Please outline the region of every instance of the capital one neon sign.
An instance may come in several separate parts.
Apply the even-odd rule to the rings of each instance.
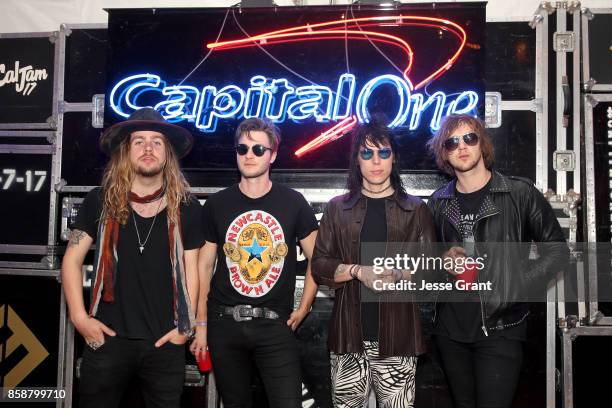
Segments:
[[[385,74],[362,80],[349,73],[342,73],[334,83],[297,86],[285,78],[271,78],[258,74],[251,77],[248,84],[234,84],[195,86],[190,84],[168,85],[159,75],[146,73],[129,76],[117,82],[110,91],[110,107],[119,116],[128,117],[133,111],[145,106],[152,106],[171,122],[190,121],[200,131],[206,133],[214,132],[220,120],[259,117],[267,118],[277,123],[312,121],[335,124],[295,152],[299,156],[316,149],[341,137],[358,123],[368,122],[371,117],[368,103],[374,94],[381,90],[391,93],[396,102],[388,124],[390,128],[406,127],[411,130],[419,128],[426,110],[432,112],[428,125],[433,130],[438,130],[442,116],[457,113],[473,113],[480,99],[475,91],[467,90],[451,95],[438,91],[432,94],[424,94],[416,91],[440,76],[449,69],[460,55],[467,38],[464,30],[458,25],[447,20],[417,16],[382,16],[335,21],[285,29],[237,40],[206,44],[208,48],[217,51],[253,46],[259,46],[288,42],[336,39],[341,35],[353,40],[377,41],[400,47],[407,59],[402,75]],[[399,37],[370,30],[371,26],[389,24],[390,19],[394,25],[416,25],[443,29],[456,35],[460,45],[447,62],[415,85],[410,79],[409,74],[413,64],[414,54],[409,44]]]

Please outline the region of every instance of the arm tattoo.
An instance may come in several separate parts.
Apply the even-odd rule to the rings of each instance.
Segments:
[[[339,275],[343,273],[348,270],[351,266],[352,265],[343,264],[339,264],[334,273],[335,276]]]
[[[85,238],[86,233],[80,230],[76,229],[71,232],[71,233],[68,244],[68,247],[77,246],[81,239]]]

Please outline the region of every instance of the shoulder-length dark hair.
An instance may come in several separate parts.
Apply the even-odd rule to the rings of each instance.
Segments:
[[[348,179],[346,187],[349,192],[347,199],[361,192],[363,179],[359,165],[358,156],[361,149],[365,146],[367,142],[379,148],[382,146],[389,146],[393,153],[393,160],[390,178],[391,185],[398,194],[407,195],[400,175],[399,164],[399,155],[397,142],[391,133],[388,127],[378,122],[370,122],[372,123],[363,124],[353,131],[353,136],[351,148]]]

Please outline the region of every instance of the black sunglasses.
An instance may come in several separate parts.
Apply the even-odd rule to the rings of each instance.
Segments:
[[[378,150],[374,150],[369,148],[365,148],[361,150],[360,151],[360,155],[363,160],[370,160],[374,156],[374,152],[377,151],[378,153],[379,158],[384,160],[390,158],[392,152],[390,148],[383,148]]]
[[[255,156],[260,157],[264,155],[267,150],[271,151],[274,150],[268,147],[267,147],[260,144],[256,144],[251,147],[251,148]],[[242,156],[247,154],[249,150],[249,146],[245,144],[239,144],[235,146],[235,147],[237,154]]]
[[[452,151],[456,150],[459,146],[461,137],[465,144],[469,146],[474,146],[478,143],[479,139],[478,135],[472,132],[466,134],[462,136],[458,136],[450,137],[444,141],[444,148],[448,151]]]

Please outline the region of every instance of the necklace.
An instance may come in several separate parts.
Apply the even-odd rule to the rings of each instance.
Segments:
[[[392,187],[392,186],[391,182],[388,186],[383,189],[379,191],[376,191],[370,190],[364,186],[362,186],[362,189],[367,192],[371,194],[379,194],[386,191],[387,190]]]
[[[134,213],[135,211],[136,210],[132,209],[132,216],[136,232],[139,245],[140,254],[142,254],[145,248],[145,246],[149,238],[151,233],[161,206],[161,204],[163,200],[160,200],[157,210],[144,242],[141,242],[141,240],[136,220]]]

